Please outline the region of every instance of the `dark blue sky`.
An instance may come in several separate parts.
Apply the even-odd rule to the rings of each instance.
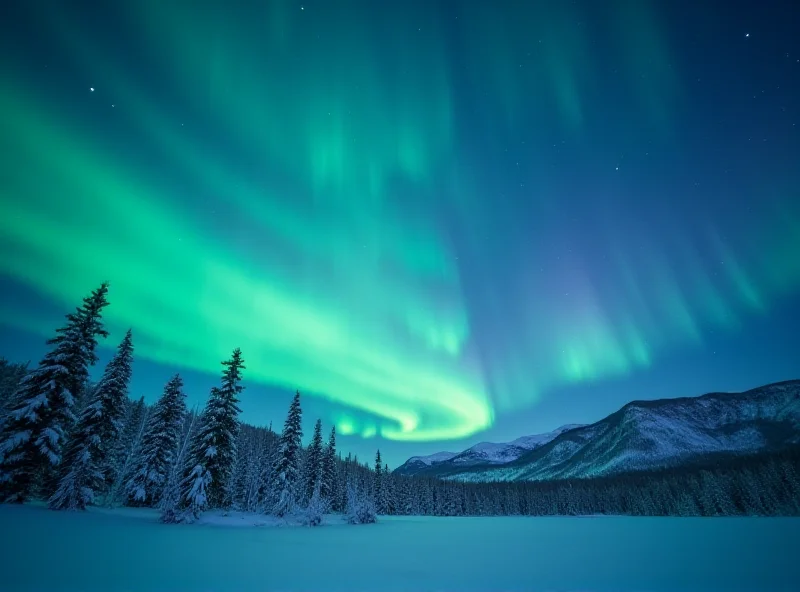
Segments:
[[[798,376],[796,337],[800,322],[800,10],[793,2],[480,2],[250,1],[71,3],[32,1],[7,9],[0,23],[2,135],[0,173],[0,356],[36,362],[63,315],[103,279],[112,281],[104,362],[128,326],[132,327],[138,354],[131,394],[153,400],[174,371],[184,373],[191,404],[202,404],[225,357],[238,345],[247,363],[244,421],[281,424],[293,389],[302,390],[308,421],[337,422],[345,449],[369,457],[379,445],[392,467],[413,455],[550,430],[562,424],[596,421],[628,401],[743,389]]]

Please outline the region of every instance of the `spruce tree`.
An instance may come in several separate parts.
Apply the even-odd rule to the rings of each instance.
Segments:
[[[364,489],[351,482],[346,485],[347,498],[345,516],[345,520],[350,524],[365,524],[377,522],[375,503],[374,498],[366,493]]]
[[[296,502],[296,489],[298,478],[298,468],[302,434],[301,420],[302,413],[300,405],[300,394],[298,390],[293,398],[280,440],[277,458],[273,467],[274,487],[273,487],[277,500],[273,508],[273,514],[277,516],[283,516],[294,510]]]
[[[247,491],[256,457],[257,435],[257,427],[243,425],[240,430],[236,446],[237,450],[236,461],[231,474],[228,489],[230,493],[231,508],[238,510],[244,510],[246,505]]]
[[[26,376],[14,397],[14,403],[0,435],[0,501],[23,503],[29,496],[37,473],[51,471],[59,464],[68,425],[74,421],[73,408],[76,398],[87,381],[90,366],[96,362],[97,337],[107,337],[101,318],[102,310],[107,304],[108,283],[104,283],[87,297],[76,311],[67,315],[67,325],[57,330],[57,335],[47,342],[54,347],[40,362],[38,368]]]
[[[85,509],[87,504],[93,503],[96,495],[104,486],[104,470],[110,446],[119,435],[130,380],[133,349],[130,330],[128,330],[115,355],[107,366],[101,380],[92,391],[92,398],[85,407],[69,442],[61,465],[58,486],[49,503],[50,509]]]
[[[382,499],[382,503],[386,514],[392,515],[396,513],[396,490],[395,481],[390,471],[387,463],[384,463],[383,468]]]
[[[133,354],[132,333],[129,329],[119,346],[116,355],[109,363],[103,376],[98,384],[96,396],[101,403],[101,419],[99,423],[99,435],[101,440],[97,462],[99,467],[104,471],[116,443],[122,432],[124,426],[123,422],[128,400],[128,390],[132,372]]]
[[[135,467],[141,447],[141,443],[147,426],[148,414],[150,410],[145,403],[143,396],[137,401],[127,400],[123,426],[121,433],[108,456],[104,470],[106,481],[107,494],[105,502],[113,505],[119,493],[124,487],[130,475],[131,470]]]
[[[75,397],[74,404],[72,408],[73,421],[66,426],[65,433],[69,435],[77,423],[77,419],[81,417],[84,411],[94,399],[99,383],[87,381],[82,386]]]
[[[57,487],[49,500],[49,508],[56,510],[84,510],[86,506],[94,502],[96,492],[103,487],[103,474],[96,460],[101,456],[98,418],[102,415],[102,402],[95,397],[84,409],[66,446],[62,461],[59,466]]]
[[[13,398],[28,370],[28,364],[12,363],[0,356],[0,428],[2,428],[6,416],[10,411],[13,404]]]
[[[256,511],[264,513],[271,511],[275,504],[277,499],[277,493],[275,490],[276,481],[273,474],[274,467],[276,466],[279,449],[279,438],[272,430],[271,423],[261,448],[258,459],[257,464],[260,468],[258,472],[257,478],[254,484],[255,488],[253,499],[253,506]]]
[[[320,492],[323,498],[329,499],[335,508],[337,474],[336,461],[336,434],[334,425],[331,430],[328,442],[323,452],[321,485]]]
[[[307,505],[299,515],[301,524],[308,526],[318,526],[322,523],[324,516],[330,509],[330,501],[320,495],[320,484],[318,482],[314,489]]]
[[[322,435],[322,421],[318,419],[315,425],[314,432],[305,457],[304,484],[304,489],[303,493],[305,502],[309,501],[313,495],[315,489],[321,486],[323,452]]]
[[[385,513],[385,509],[382,503],[383,497],[383,469],[380,450],[377,450],[375,460],[373,493],[377,511],[380,515]]]
[[[397,500],[396,513],[403,515],[411,515],[414,511],[413,505],[414,493],[411,487],[411,482],[410,478],[404,477],[400,477],[397,489]]]
[[[166,523],[175,523],[180,521],[180,512],[181,490],[183,474],[183,470],[186,465],[190,447],[200,426],[202,418],[196,408],[185,415],[183,424],[182,432],[177,455],[173,464],[162,495],[158,505],[162,512],[161,520]]]
[[[183,381],[177,373],[166,385],[163,393],[151,412],[142,441],[141,451],[131,476],[126,485],[127,505],[142,506],[154,506],[162,494],[174,462],[182,426],[186,412],[185,395],[183,391]]]
[[[205,508],[219,508],[229,505],[228,483],[236,458],[236,441],[239,430],[239,395],[243,389],[241,385],[241,370],[245,368],[240,349],[236,348],[230,360],[225,361],[221,387],[214,387],[202,417],[202,422],[198,431],[193,440],[188,462],[185,467],[179,508],[184,511],[183,519],[190,521],[197,518]]]

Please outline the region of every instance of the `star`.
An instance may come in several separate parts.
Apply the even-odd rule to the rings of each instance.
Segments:
[[[750,34],[748,33],[746,33],[745,36],[747,38],[749,38]]]
[[[95,90],[95,88],[94,87],[90,87],[90,92],[94,92]]]

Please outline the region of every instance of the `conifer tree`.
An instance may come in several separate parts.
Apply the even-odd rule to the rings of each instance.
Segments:
[[[237,509],[253,512],[263,511],[263,506],[260,501],[260,492],[265,471],[270,471],[271,461],[269,454],[273,446],[267,441],[272,439],[273,435],[265,428],[255,428],[249,425],[246,440],[246,456],[240,464],[241,470],[236,488],[236,503]],[[239,457],[243,456],[241,447],[238,452]]]
[[[397,487],[397,496],[396,513],[403,515],[409,515],[413,513],[413,492],[411,488],[411,481],[409,478],[401,477]]]
[[[99,383],[87,381],[82,386],[75,397],[74,404],[72,408],[72,422],[67,424],[65,432],[68,436],[77,423],[77,419],[81,417],[85,408],[94,400]]]
[[[244,424],[238,435],[236,461],[230,477],[229,488],[232,508],[238,510],[244,510],[247,504],[248,485],[251,479],[257,454],[256,449],[258,443],[257,434],[258,429]]]
[[[231,359],[223,362],[224,369],[221,386],[212,389],[210,398],[203,413],[200,427],[192,442],[189,461],[185,467],[179,506],[184,512],[182,519],[188,521],[195,520],[204,509],[226,507],[230,502],[228,487],[230,476],[236,459],[236,442],[239,430],[239,395],[243,389],[241,385],[241,370],[245,368],[240,349],[236,348]]]
[[[273,513],[277,516],[283,516],[293,511],[296,503],[296,490],[298,478],[299,451],[301,446],[302,430],[301,424],[302,414],[300,403],[300,394],[298,390],[293,398],[280,440],[276,461],[273,469],[274,489],[277,500],[273,508]]]
[[[273,473],[274,468],[277,463],[277,457],[279,449],[279,438],[272,430],[271,423],[259,452],[257,464],[260,468],[257,474],[257,478],[253,485],[255,489],[252,496],[252,506],[256,511],[264,513],[271,511],[278,499],[274,487],[276,483]]]
[[[48,505],[52,510],[85,510],[86,506],[94,502],[96,492],[103,487],[103,474],[96,461],[100,456],[101,440],[98,433],[99,427],[97,419],[100,415],[101,402],[96,398],[85,407],[65,448],[62,461],[59,466],[57,487],[50,497]]]
[[[99,467],[104,471],[115,445],[121,434],[124,427],[124,418],[128,401],[128,390],[132,372],[133,354],[132,333],[129,329],[119,346],[116,355],[109,363],[103,376],[97,386],[97,396],[101,403],[101,419],[99,423],[99,435],[101,440],[97,462]]]
[[[336,463],[336,433],[334,424],[331,430],[328,442],[323,452],[322,465],[322,476],[320,486],[320,493],[323,498],[331,500],[332,506],[335,507],[336,493],[337,470]]]
[[[151,412],[142,441],[142,448],[131,476],[126,485],[127,505],[142,506],[154,506],[162,494],[175,459],[182,424],[186,413],[185,394],[183,390],[183,381],[177,373],[166,385],[163,393]]]
[[[360,524],[375,523],[377,520],[374,498],[366,493],[364,489],[357,486],[351,482],[346,485],[347,497],[345,520],[350,524]]]
[[[166,523],[175,523],[180,521],[179,507],[181,492],[181,481],[183,477],[183,469],[187,462],[187,457],[190,452],[189,448],[199,427],[201,418],[196,408],[185,415],[183,425],[181,439],[178,448],[178,452],[170,471],[164,491],[158,504],[162,512],[161,520]]]
[[[105,481],[103,472],[111,443],[117,439],[121,426],[121,418],[124,412],[128,386],[130,380],[133,349],[130,330],[128,330],[115,355],[106,367],[103,377],[92,391],[92,398],[85,407],[69,442],[61,465],[58,486],[49,503],[50,509],[85,509],[87,504],[93,503],[96,495],[103,487]]]
[[[131,470],[135,467],[141,447],[141,443],[146,429],[149,409],[145,403],[143,396],[137,401],[127,400],[123,426],[121,433],[108,456],[104,471],[107,493],[105,502],[111,505],[115,502],[120,491],[122,491],[130,475]]]
[[[0,435],[0,501],[23,503],[30,495],[36,472],[52,470],[59,464],[68,425],[74,421],[73,408],[76,398],[87,381],[89,369],[97,360],[95,352],[98,337],[108,336],[101,319],[102,310],[107,304],[108,283],[104,283],[87,297],[76,311],[67,315],[67,325],[57,330],[57,336],[47,342],[54,347],[42,360],[37,368],[23,379],[14,398],[14,403]]]
[[[380,450],[377,450],[375,459],[373,493],[377,512],[381,515],[385,513],[382,502],[383,498],[383,469]]]
[[[320,495],[320,484],[318,482],[313,491],[306,508],[300,514],[300,520],[302,524],[309,526],[318,526],[322,523],[324,515],[330,510],[330,501]]]
[[[17,392],[21,382],[28,371],[28,363],[12,363],[0,356],[0,430],[4,424],[6,416],[10,411],[14,401],[13,400],[14,396]]]
[[[383,508],[386,514],[392,515],[396,513],[396,490],[395,481],[390,471],[387,463],[384,463],[382,476],[383,480],[382,487],[382,500]]]
[[[323,451],[322,436],[322,425],[321,420],[317,419],[313,435],[306,454],[304,476],[305,480],[303,493],[304,497],[304,502],[310,500],[314,493],[315,488],[321,487]]]

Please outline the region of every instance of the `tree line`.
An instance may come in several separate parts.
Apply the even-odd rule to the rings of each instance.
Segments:
[[[301,393],[295,393],[281,432],[240,422],[238,405],[245,362],[239,348],[224,362],[219,385],[212,388],[204,409],[187,409],[181,376],[172,376],[154,405],[128,399],[134,348],[132,331],[127,332],[97,383],[89,382],[89,369],[95,362],[98,339],[108,336],[101,319],[107,300],[107,283],[88,295],[48,343],[52,347],[35,369],[0,360],[0,501],[14,503],[43,498],[53,510],[80,509],[95,504],[159,508],[163,522],[192,522],[208,509],[234,509],[296,519],[304,524],[318,525],[326,512],[343,513],[351,523],[375,522],[376,514],[457,516],[606,514],[692,516],[749,515],[800,515],[800,450],[721,460],[679,469],[567,481],[507,483],[470,483],[392,474],[378,452],[371,466],[337,452],[335,426],[324,439],[321,420],[317,420],[309,445],[303,447]]]
[[[449,516],[486,516],[509,515],[538,516],[578,515],[688,516],[800,516],[800,448],[780,452],[713,459],[695,465],[585,479],[523,482],[466,483],[440,480],[435,478],[395,477],[397,494],[394,512],[401,514],[415,514]]]
[[[87,296],[48,343],[52,347],[34,370],[5,362],[0,366],[3,414],[0,420],[0,501],[20,504],[32,498],[46,499],[51,510],[84,509],[95,502],[160,508],[163,522],[192,522],[206,509],[237,508],[299,518],[309,524],[320,524],[323,514],[331,509],[346,511],[351,522],[374,522],[374,509],[357,462],[343,462],[336,456],[334,428],[324,446],[321,421],[317,421],[310,445],[303,449],[299,391],[294,395],[282,433],[240,424],[238,406],[245,360],[237,347],[224,363],[219,386],[213,387],[204,409],[189,412],[180,374],[171,377],[156,403],[149,408],[142,399],[133,403],[128,396],[134,350],[132,333],[129,329],[97,383],[89,383],[89,368],[96,363],[97,340],[108,336],[101,317],[107,302],[107,282]],[[344,489],[337,485],[342,472],[348,480]],[[6,386],[16,380],[13,390]]]

